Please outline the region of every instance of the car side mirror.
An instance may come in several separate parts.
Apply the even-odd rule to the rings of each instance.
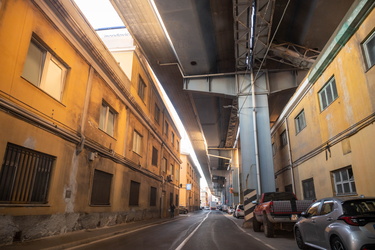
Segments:
[[[308,213],[304,211],[301,213],[301,215],[302,217],[307,218],[308,217]]]
[[[254,200],[250,203],[257,205],[258,204],[257,200]]]

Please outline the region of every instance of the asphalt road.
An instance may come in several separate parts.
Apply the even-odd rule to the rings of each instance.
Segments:
[[[161,224],[154,225],[127,233],[120,234],[69,249],[103,249],[114,250],[118,249],[155,250],[218,250],[239,250],[243,249],[260,250],[274,249],[287,250],[298,250],[292,233],[281,233],[270,239],[265,237],[263,233],[256,233],[250,228],[245,229],[242,227],[243,219],[237,219],[232,216],[219,211],[201,210],[201,211],[184,215],[180,215],[177,219]]]

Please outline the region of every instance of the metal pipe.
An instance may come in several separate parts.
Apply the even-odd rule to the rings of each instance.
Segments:
[[[258,144],[257,131],[256,106],[255,93],[255,89],[253,69],[251,67],[251,78],[252,98],[253,114],[253,118],[254,138],[255,154],[256,166],[257,184],[258,194],[259,196],[262,192],[261,188],[260,171],[259,161]]]
[[[288,148],[289,162],[290,167],[291,171],[292,185],[292,190],[294,194],[296,193],[295,190],[295,181],[293,169],[293,165],[292,154],[289,135],[289,129],[287,117],[285,117],[286,131]]]

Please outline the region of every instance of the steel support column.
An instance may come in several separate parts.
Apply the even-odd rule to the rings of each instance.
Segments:
[[[270,130],[268,102],[268,96],[264,92],[265,86],[261,85],[262,81],[256,82],[260,84],[255,87],[252,84],[252,76],[245,75],[239,78],[240,86],[245,86],[242,90],[238,98],[239,108],[240,132],[242,177],[241,179],[242,191],[249,190],[257,190],[257,192],[268,192],[275,191],[275,184],[273,163],[271,137]]]

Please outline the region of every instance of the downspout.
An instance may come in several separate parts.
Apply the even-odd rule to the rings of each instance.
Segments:
[[[253,121],[254,135],[255,155],[256,165],[257,187],[257,192],[258,196],[260,196],[262,192],[261,187],[260,168],[259,163],[259,151],[258,147],[257,126],[256,107],[255,86],[255,82],[253,68],[253,63],[254,57],[253,59],[254,50],[253,52],[255,40],[255,25],[254,25],[256,21],[256,5],[257,1],[253,1],[252,7],[251,10],[252,13],[249,22],[251,26],[250,41],[250,49],[249,58],[250,56],[249,62],[250,66],[249,68],[251,76],[250,78],[251,82],[252,101],[253,113]]]
[[[257,128],[256,109],[255,89],[254,78],[253,79],[254,76],[252,68],[251,69],[251,76],[252,96],[253,116],[254,137],[255,151],[256,168],[257,182],[258,195],[260,195],[262,193],[261,186],[260,173],[259,158],[258,147]]]
[[[84,134],[86,121],[87,117],[89,103],[91,94],[92,84],[92,80],[94,72],[94,68],[91,66],[90,65],[88,76],[86,91],[85,96],[84,104],[83,108],[81,124],[79,133],[80,133],[81,138],[80,142],[77,146],[76,153],[77,155],[81,153],[84,147],[85,142],[85,138]]]
[[[291,170],[292,186],[292,190],[294,194],[296,194],[295,185],[295,181],[293,167],[292,152],[290,142],[289,130],[288,121],[287,117],[285,117],[286,130],[287,136],[288,153],[289,159],[289,165]]]

